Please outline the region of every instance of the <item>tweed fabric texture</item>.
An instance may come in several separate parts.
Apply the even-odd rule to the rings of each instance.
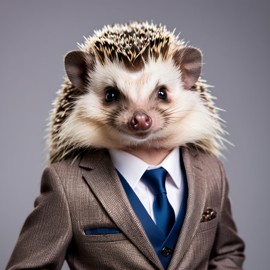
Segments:
[[[163,268],[139,220],[133,210],[113,166],[107,150],[90,150],[74,162],[68,160],[50,165],[43,173],[41,185],[41,192],[35,203],[35,208],[26,220],[15,248],[6,269],[60,269],[66,258],[71,269],[81,270],[86,269],[119,269],[150,270]],[[219,160],[214,156],[197,151],[184,148],[182,152],[189,190],[186,216],[168,270],[207,269],[242,269],[244,244],[238,235],[231,213],[230,203],[228,197],[228,186],[223,167]],[[122,233],[110,234],[85,235],[84,230],[92,228],[118,228]],[[202,215],[209,207],[217,213],[214,219],[205,222],[201,222]]]

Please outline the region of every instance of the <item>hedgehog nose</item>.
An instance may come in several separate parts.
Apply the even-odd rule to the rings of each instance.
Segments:
[[[132,119],[130,121],[130,127],[135,130],[146,130],[150,128],[152,124],[152,120],[150,116],[149,116],[143,112],[135,112],[133,115]]]

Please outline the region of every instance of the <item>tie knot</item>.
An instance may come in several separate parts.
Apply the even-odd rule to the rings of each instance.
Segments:
[[[142,181],[150,188],[154,195],[160,194],[162,193],[166,193],[165,184],[165,180],[167,175],[167,171],[163,168],[161,167],[159,168],[150,170],[146,170],[142,177]]]

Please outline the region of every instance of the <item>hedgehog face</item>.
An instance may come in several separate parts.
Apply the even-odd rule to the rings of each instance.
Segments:
[[[149,60],[141,70],[132,71],[123,63],[119,61],[101,63],[97,61],[88,61],[86,54],[80,61],[81,53],[73,54],[67,57],[66,63],[67,73],[73,84],[82,87],[83,94],[77,101],[73,112],[63,125],[62,132],[63,138],[72,140],[76,144],[82,147],[91,146],[97,147],[116,148],[126,150],[131,147],[151,147],[158,148],[162,147],[171,148],[186,142],[189,138],[199,136],[193,131],[195,126],[200,126],[200,136],[202,128],[208,130],[209,115],[206,108],[202,106],[199,97],[195,92],[185,89],[185,85],[188,85],[188,81],[194,80],[194,75],[183,75],[173,58]],[[88,68],[89,63],[95,63],[95,68]],[[194,53],[194,49],[190,49],[186,53]],[[189,61],[190,73],[193,65]],[[88,79],[82,77],[81,74],[85,74]],[[82,61],[85,65],[77,64]],[[197,64],[193,64],[197,69]],[[82,71],[83,67],[87,69]]]

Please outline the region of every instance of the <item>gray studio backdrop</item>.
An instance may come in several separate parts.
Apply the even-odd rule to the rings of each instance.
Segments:
[[[269,245],[270,241],[269,224],[269,193],[270,189],[269,170],[270,165],[268,155],[270,151],[269,112],[269,31],[270,21],[268,1],[253,1],[235,0],[219,1],[215,0],[157,1],[136,0],[128,1],[121,0],[107,1],[59,1],[1,0],[0,5],[0,116],[1,122],[0,159],[0,269],[4,269],[17,239],[25,218],[33,208],[34,199],[39,194],[40,177],[45,164],[46,156],[45,143],[46,125],[52,101],[64,75],[63,56],[68,51],[76,49],[76,42],[83,42],[83,36],[91,35],[94,29],[99,29],[105,24],[135,20],[153,20],[153,22],[166,24],[169,30],[176,28],[176,33],[181,32],[181,36],[192,45],[201,48],[204,54],[203,76],[210,84],[214,85],[213,94],[218,97],[216,104],[228,112],[220,113],[227,123],[227,129],[231,135],[227,138],[236,145],[229,147],[224,161],[230,184],[230,195],[233,205],[233,212],[240,233],[247,243],[245,269],[269,270]]]

